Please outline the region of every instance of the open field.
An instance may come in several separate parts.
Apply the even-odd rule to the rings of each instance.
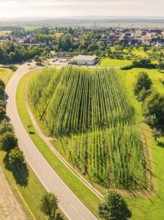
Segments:
[[[117,59],[103,58],[102,60],[101,58],[100,65],[100,66],[113,67],[121,67],[125,66],[133,64],[132,63],[132,61],[130,60],[121,60]]]

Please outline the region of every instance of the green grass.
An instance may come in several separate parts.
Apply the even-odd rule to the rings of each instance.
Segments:
[[[135,68],[134,68],[130,70],[120,70],[120,73],[121,71],[124,77],[125,75],[125,81],[127,85],[128,90],[132,95],[133,91],[133,87],[135,83],[137,75],[141,72],[146,72],[149,76],[153,83],[153,86],[159,93],[164,94],[164,87],[161,81],[162,80],[164,80],[164,72],[159,72],[158,70],[154,69]]]
[[[159,220],[157,219],[162,220],[164,217],[164,174],[163,170],[164,164],[164,148],[160,147],[155,141],[152,141],[151,147],[155,171],[156,178],[157,188],[158,189],[156,195],[148,199],[149,198],[142,198],[138,197],[136,198],[132,197],[130,198],[126,196],[127,201],[130,208],[132,212],[133,216],[132,215],[132,220]],[[161,138],[161,142],[163,141],[164,144],[164,138]]]
[[[102,58],[100,62],[100,66],[116,67],[121,67],[129,65],[131,65],[132,61],[130,60],[124,60],[114,59],[106,58]]]
[[[28,131],[26,132],[33,131],[35,134],[31,136],[31,138],[39,150],[55,171],[62,179],[67,185],[77,196],[93,213],[96,217],[98,217],[97,210],[98,204],[100,201],[83,183],[67,168],[63,164],[54,154],[42,140],[37,134],[33,126],[30,118],[24,104],[24,98],[23,96],[25,83],[28,77],[31,72],[30,73],[22,78],[18,86],[16,100],[17,98],[17,105],[18,111],[25,128]],[[31,125],[30,129],[29,130],[28,126]]]
[[[4,81],[5,84],[7,84],[9,80],[13,74],[13,71],[10,70],[10,69],[6,69],[6,68],[0,68],[0,79],[3,79],[5,76],[7,76]],[[10,74],[8,75],[9,72],[10,71]],[[7,75],[8,75],[8,76]]]
[[[25,212],[26,213],[29,220],[31,220],[33,219],[33,215],[37,220],[46,220],[45,216],[39,211],[38,206],[41,198],[46,191],[45,190],[33,172],[30,168],[31,167],[28,167],[29,173],[28,183],[27,186],[22,186],[16,183],[15,179],[12,173],[13,172],[11,172],[4,168],[3,160],[5,156],[5,152],[1,152],[0,157],[0,165],[2,165],[6,177],[12,189],[18,200],[23,207]],[[21,179],[23,174],[18,171],[17,172],[18,174]],[[21,197],[20,195],[21,193]],[[32,215],[31,213],[32,211]]]
[[[149,199],[147,198],[135,197],[137,198],[131,197],[125,197],[132,212],[133,216],[132,215],[132,220],[151,220],[164,219],[164,174],[163,170],[164,164],[164,147],[160,147],[157,142],[154,141],[150,139],[149,140],[151,146],[153,161],[153,165],[155,170],[157,189],[157,194]],[[142,121],[142,113],[141,104],[137,100],[133,98],[134,96],[133,92],[134,84],[136,80],[136,78],[139,72],[143,71],[147,72],[153,83],[153,87],[159,92],[163,94],[164,94],[164,91],[163,86],[160,80],[164,77],[163,73],[158,72],[158,70],[140,69],[135,69],[129,70],[123,71],[125,70],[118,70],[121,72],[126,83],[127,89],[133,101],[141,121]],[[160,138],[159,141],[164,143],[164,138]],[[150,131],[149,134],[145,134],[149,136],[150,136]]]
[[[0,68],[0,79],[1,79],[7,75],[8,71],[8,69]]]

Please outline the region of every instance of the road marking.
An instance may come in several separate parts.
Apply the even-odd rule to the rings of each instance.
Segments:
[[[72,209],[76,212],[78,212],[76,208],[72,205],[70,205]]]

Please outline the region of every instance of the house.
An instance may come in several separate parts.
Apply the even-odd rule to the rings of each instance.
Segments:
[[[98,57],[96,56],[91,56],[83,55],[79,55],[73,58],[72,59],[70,62],[70,64],[83,65],[95,65],[97,63],[98,59]]]

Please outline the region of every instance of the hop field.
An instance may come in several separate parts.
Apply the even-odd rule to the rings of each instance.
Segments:
[[[106,187],[114,187],[128,189],[135,189],[139,190],[147,188],[146,173],[146,161],[140,135],[136,126],[135,113],[134,109],[131,105],[118,73],[113,70],[107,69],[96,69],[92,70],[79,68],[70,67],[59,70],[51,69],[46,69],[31,79],[29,83],[28,92],[28,97],[35,115],[42,125],[48,135],[53,137],[58,141],[54,142],[59,145],[60,151],[64,152],[66,158],[84,174],[89,177],[93,181]]]

